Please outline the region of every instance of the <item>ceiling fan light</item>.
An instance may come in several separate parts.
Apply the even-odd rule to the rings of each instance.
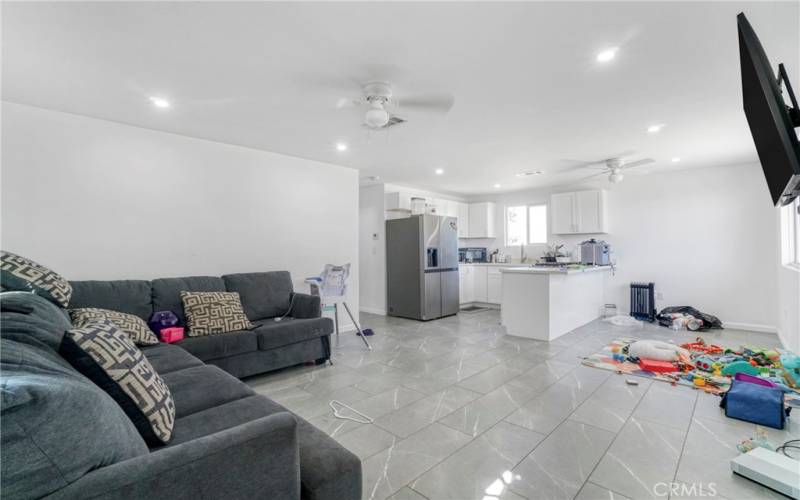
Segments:
[[[389,119],[389,113],[384,109],[380,107],[373,107],[366,112],[365,119],[365,123],[369,126],[375,128],[383,127],[388,123]]]
[[[621,172],[615,171],[609,175],[609,181],[612,183],[621,183],[624,178],[624,176]]]

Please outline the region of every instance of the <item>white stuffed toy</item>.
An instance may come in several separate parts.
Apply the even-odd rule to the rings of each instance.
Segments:
[[[679,353],[689,359],[690,353],[685,349],[670,343],[654,340],[640,340],[630,344],[628,351],[628,355],[633,357],[664,361],[675,361],[679,359]]]

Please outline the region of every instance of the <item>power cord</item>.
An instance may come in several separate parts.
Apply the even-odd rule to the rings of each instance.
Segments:
[[[777,452],[783,453],[786,456],[793,459],[798,459],[798,457],[795,457],[787,453],[786,449],[791,449],[800,450],[800,439],[792,439],[794,440],[789,440],[785,442],[774,450]]]
[[[273,318],[275,322],[279,322],[283,320],[285,318],[291,313],[297,294],[293,293],[290,300],[290,305],[286,313],[280,317],[277,317]]]

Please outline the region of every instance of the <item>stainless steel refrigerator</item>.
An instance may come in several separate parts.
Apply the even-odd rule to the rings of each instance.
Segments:
[[[389,315],[424,320],[429,320],[456,314],[459,310],[459,289],[457,218],[432,215],[417,215],[406,218],[386,221],[387,269],[387,311]]]

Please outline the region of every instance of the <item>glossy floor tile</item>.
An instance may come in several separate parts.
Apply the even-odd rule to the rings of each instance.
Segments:
[[[507,336],[495,310],[422,322],[361,313],[362,325],[375,331],[370,352],[351,331],[332,337],[333,365],[296,367],[246,380],[257,392],[274,399],[332,436],[362,460],[364,498],[379,500],[495,500],[562,499],[599,500],[711,498],[718,500],[777,498],[777,494],[729,472],[729,460],[737,455],[735,444],[756,434],[755,425],[728,419],[718,406],[719,398],[685,387],[675,387],[659,382],[581,366],[581,357],[596,352],[616,337],[645,338],[682,342],[693,340],[696,335],[646,324],[631,328],[595,321],[548,343]],[[703,334],[707,341],[730,347],[741,344],[780,345],[776,335],[728,330]],[[331,398],[347,403],[375,420],[368,424],[335,418],[329,409]],[[767,430],[768,437],[775,445],[800,435],[800,416],[792,416],[785,431]],[[639,385],[628,385],[625,379],[635,379]]]

